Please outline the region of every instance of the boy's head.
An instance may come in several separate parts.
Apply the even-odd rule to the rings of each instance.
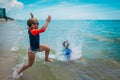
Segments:
[[[36,17],[35,19],[32,13],[31,14],[30,12],[31,18],[27,20],[27,24],[29,27],[29,28],[34,24],[35,25],[39,25],[38,20]]]
[[[63,44],[64,47],[67,48],[69,47],[69,45],[68,41],[64,41]]]

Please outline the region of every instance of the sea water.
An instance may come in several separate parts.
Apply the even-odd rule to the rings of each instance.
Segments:
[[[120,21],[118,20],[52,20],[49,25],[45,33],[40,34],[40,44],[44,44],[49,45],[52,51],[55,55],[59,54],[61,54],[62,48],[63,50],[63,44],[62,46],[63,41],[68,40],[70,44],[70,49],[74,50],[73,51],[72,56],[76,59],[75,55],[78,58],[82,56],[85,58],[92,59],[111,59],[120,60],[120,25]],[[24,29],[18,34],[22,33],[21,34],[18,39],[17,44],[18,42],[19,47],[23,47],[24,46],[27,50],[27,48],[29,45],[28,31],[26,23],[26,21],[16,21],[16,25]],[[39,26],[40,28],[44,25],[45,21],[39,21],[40,25]],[[57,56],[53,56],[55,57]],[[57,57],[59,57],[58,55]]]
[[[119,61],[120,59],[120,21],[118,20],[52,20],[48,26],[47,30],[43,33],[40,34],[40,44],[44,44],[48,45],[51,49],[49,57],[55,59],[56,62],[52,64],[44,63],[44,52],[38,53],[37,52],[36,59],[34,66],[30,69],[26,70],[24,74],[23,75],[23,79],[20,80],[22,80],[26,79],[33,80],[33,79],[38,80],[42,79],[43,80],[94,80],[104,80],[102,79],[109,80],[119,80],[120,76],[119,77],[120,69]],[[27,50],[29,46],[28,29],[26,22],[27,21],[15,21],[11,23],[6,23],[12,26],[9,28],[15,28],[16,30],[12,32],[17,37],[11,38],[14,42],[11,47],[10,51],[17,51],[20,53],[18,59],[17,67],[22,65],[22,64],[27,62]],[[72,52],[71,56],[72,62],[69,63],[64,61],[64,59],[62,55],[62,51],[63,47],[62,45],[63,41],[65,41],[68,40],[70,44],[70,48]],[[39,23],[40,23],[39,27],[41,28],[44,25],[45,21],[40,19]],[[47,77],[43,76],[47,75]]]

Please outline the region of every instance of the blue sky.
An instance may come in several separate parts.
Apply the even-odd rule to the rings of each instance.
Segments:
[[[0,7],[3,7],[7,9],[7,15],[16,19],[28,19],[30,17],[29,13],[32,12],[36,18],[41,19],[46,19],[47,16],[50,15],[52,16],[52,19],[84,19],[119,19],[120,21],[120,0],[0,0]]]

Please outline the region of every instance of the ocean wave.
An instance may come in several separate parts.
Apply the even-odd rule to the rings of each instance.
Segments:
[[[97,39],[95,40],[101,41],[110,42],[114,42],[114,39],[108,38],[103,36],[99,36],[94,34],[88,33],[87,34],[86,32],[85,37],[90,38]]]

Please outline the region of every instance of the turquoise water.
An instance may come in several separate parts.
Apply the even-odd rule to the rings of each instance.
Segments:
[[[70,48],[74,50],[76,50],[80,53],[79,57],[81,54],[84,58],[91,59],[109,59],[120,60],[120,21],[118,20],[52,20],[47,29],[46,32],[41,34],[40,37],[40,43],[42,44],[46,44],[50,46],[52,50],[54,50],[56,54],[60,53],[61,52],[63,47],[62,46],[62,42],[66,40],[68,40],[70,43]],[[16,25],[17,25],[22,28],[22,32],[27,35],[20,40],[20,44],[21,46],[25,46],[27,50],[28,45],[29,47],[29,42],[28,38],[26,21],[16,21]],[[44,21],[39,21],[40,25],[41,28],[45,21]],[[77,56],[76,51],[75,53],[74,51],[73,56]]]

